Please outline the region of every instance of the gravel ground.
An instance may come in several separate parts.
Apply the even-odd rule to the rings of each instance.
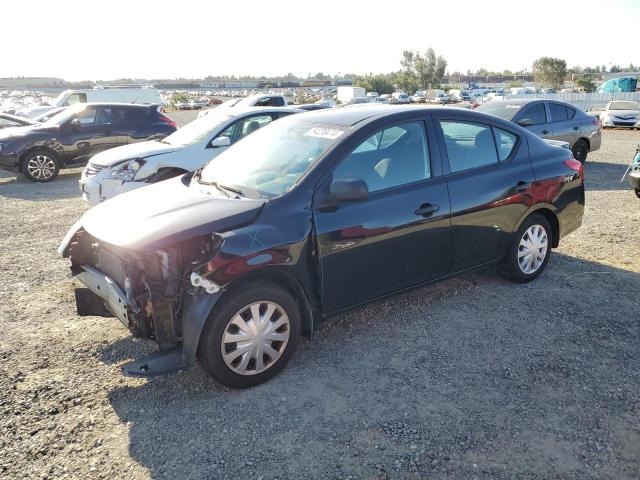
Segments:
[[[635,479],[640,478],[640,335],[637,301],[640,284],[640,202],[620,179],[640,137],[640,132],[606,131],[601,151],[592,154],[586,167],[587,205],[583,227],[565,239],[540,279],[528,285],[509,284],[491,270],[474,273],[414,291],[334,319],[303,344],[289,367],[271,382],[247,391],[231,391],[212,382],[200,368],[151,381],[122,378],[118,368],[129,359],[151,351],[148,343],[132,340],[117,320],[74,315],[73,282],[67,275],[67,261],[56,257],[55,248],[71,224],[86,210],[77,193],[78,171],[65,172],[54,184],[38,185],[6,175],[0,177],[1,216],[0,337],[0,477],[6,478],[259,479],[319,478],[328,479],[464,478],[469,479]],[[171,114],[182,123],[193,112]]]

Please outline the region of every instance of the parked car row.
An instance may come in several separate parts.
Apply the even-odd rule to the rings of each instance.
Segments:
[[[81,181],[86,189],[91,181],[116,195],[86,212],[64,237],[58,251],[70,260],[72,275],[86,287],[75,292],[79,315],[115,316],[137,337],[152,339],[159,349],[155,355],[128,363],[123,370],[128,375],[149,377],[189,368],[198,360],[218,382],[241,389],[263,383],[281,371],[293,356],[302,333],[310,334],[319,323],[347,309],[475,268],[497,263],[507,278],[517,282],[529,282],[545,271],[551,251],[563,237],[580,226],[584,208],[583,167],[564,142],[547,142],[512,120],[461,108],[370,105],[306,112],[281,107],[219,108],[160,141],[118,147],[93,157]],[[137,180],[148,186],[117,195]],[[178,176],[162,181],[162,168]]]
[[[65,109],[44,122],[0,130],[0,168],[11,172],[22,173],[31,181],[40,182],[48,182],[54,179],[62,168],[72,168],[86,163],[88,159],[99,152],[125,144],[163,138],[176,130],[176,123],[159,111],[158,105],[141,105],[114,103],[80,103]]]
[[[486,103],[478,107],[477,111],[494,115],[517,124],[544,139],[564,141],[570,144],[575,158],[582,163],[586,161],[588,152],[600,149],[602,133],[599,121],[586,113],[564,102],[533,99],[520,99]]]
[[[275,120],[302,111],[294,108],[255,107],[215,108],[211,114],[197,119],[161,140],[150,141],[113,148],[93,156],[82,173],[80,184],[84,199],[94,205],[122,193],[155,183],[199,169],[234,143]]]

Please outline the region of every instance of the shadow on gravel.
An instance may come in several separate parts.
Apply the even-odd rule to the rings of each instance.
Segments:
[[[492,271],[477,272],[414,291],[337,318],[320,329],[311,341],[304,341],[290,366],[272,381],[247,391],[231,390],[217,385],[199,369],[112,391],[108,398],[121,421],[130,423],[130,457],[148,469],[152,478],[351,478],[604,478],[627,479],[640,477],[640,332],[637,299],[640,274],[555,253],[545,274],[531,284],[509,284]],[[114,362],[130,351],[122,344],[104,354]]]
[[[625,164],[602,162],[590,162],[587,160],[585,167],[586,191],[621,190],[626,190],[631,189],[626,179],[622,182],[620,181],[626,170],[629,164]],[[632,161],[630,157],[629,162]]]
[[[0,197],[13,198],[34,201],[46,201],[66,199],[76,197],[80,199],[82,195],[77,184],[81,174],[81,169],[74,169],[66,171],[64,169],[57,178],[50,182],[46,183],[38,183],[29,181],[22,175],[15,176],[3,175],[0,179]]]

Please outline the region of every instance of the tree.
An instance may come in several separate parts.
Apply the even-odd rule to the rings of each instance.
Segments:
[[[566,60],[549,57],[541,57],[534,62],[532,69],[535,81],[541,84],[541,85],[556,88],[562,88],[567,72]]]
[[[403,52],[401,62],[402,70],[393,74],[393,80],[399,88],[407,92],[413,92],[420,89],[439,87],[446,72],[447,62],[442,56],[437,56],[432,48],[428,48],[424,54],[406,50]]]
[[[354,86],[365,88],[366,91],[374,91],[380,94],[391,94],[394,90],[394,85],[388,75],[366,75],[357,77],[354,81]]]
[[[576,81],[576,85],[582,90],[587,93],[591,93],[596,91],[596,84],[589,78],[583,78]]]

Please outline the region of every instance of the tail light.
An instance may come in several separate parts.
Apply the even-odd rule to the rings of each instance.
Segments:
[[[171,119],[165,115],[164,114],[160,114],[159,116],[159,120],[162,122],[169,124],[172,127],[177,129],[178,128],[176,122]]]
[[[583,178],[583,164],[579,161],[575,159],[571,158],[571,159],[564,160],[564,164],[569,168],[577,172],[580,178]]]

